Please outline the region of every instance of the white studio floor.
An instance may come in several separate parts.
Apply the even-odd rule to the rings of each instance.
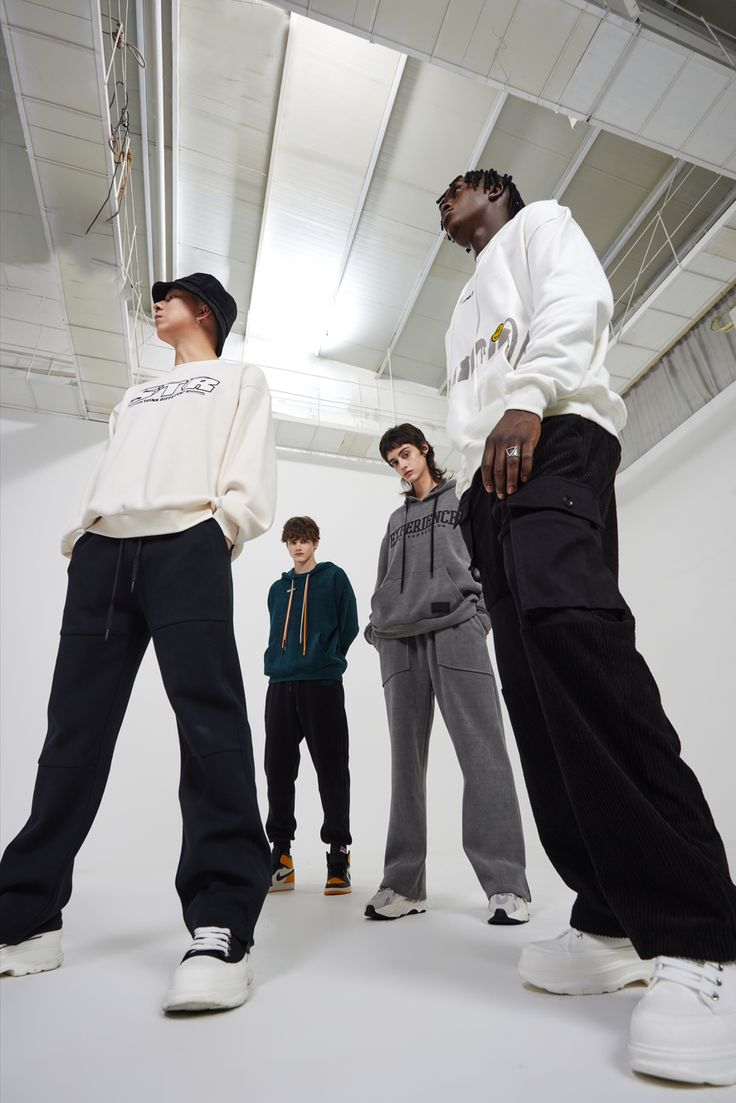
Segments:
[[[526,940],[553,936],[566,926],[570,897],[540,853],[529,862],[535,897],[533,921],[525,928],[491,928],[485,922],[482,895],[455,855],[431,860],[431,911],[387,924],[363,920],[362,907],[377,885],[379,855],[355,855],[353,895],[336,899],[322,896],[323,855],[318,843],[307,860],[304,843],[296,850],[298,891],[267,898],[253,956],[257,979],[251,1000],[241,1009],[221,1014],[168,1018],[159,1011],[161,997],[188,937],[178,921],[171,880],[150,873],[100,884],[100,871],[79,867],[75,895],[66,913],[65,964],[57,972],[0,981],[2,1020],[1,1103],[186,1103],[222,1099],[262,1103],[347,1101],[351,1103],[542,1100],[569,1103],[658,1103],[691,1094],[700,1102],[728,1099],[730,1089],[692,1088],[636,1077],[628,1068],[625,1045],[629,1018],[642,989],[634,988],[602,997],[555,997],[523,987],[516,973],[517,952]]]

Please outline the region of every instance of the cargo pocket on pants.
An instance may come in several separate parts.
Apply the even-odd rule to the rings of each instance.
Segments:
[[[597,499],[593,491],[583,484],[551,476],[528,483],[521,491],[507,499],[508,520],[503,539],[506,571],[515,591],[521,611],[527,613],[548,609],[570,608],[607,610],[619,615],[628,615],[628,608],[619,591],[615,576],[605,561],[603,549],[603,525]]]

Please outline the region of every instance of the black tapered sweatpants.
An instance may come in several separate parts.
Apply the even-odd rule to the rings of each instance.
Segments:
[[[642,958],[664,955],[724,962],[736,960],[736,887],[732,884],[724,848],[697,779],[680,756],[680,742],[663,709],[654,678],[635,646],[635,621],[617,586],[617,529],[613,484],[621,453],[617,439],[591,421],[573,414],[544,419],[531,480],[502,502],[484,491],[479,472],[462,498],[459,521],[475,568],[479,571],[490,616],[501,681],[540,838],[555,868],[576,894],[570,924],[592,934],[629,937]]]
[[[346,846],[352,842],[349,822],[350,800],[349,741],[342,681],[307,680],[268,684],[265,713],[265,770],[267,779],[269,810],[265,828],[270,841],[287,851],[296,831],[295,806],[295,785],[300,763],[300,742],[305,740],[315,768],[323,811],[321,838],[324,843]]]
[[[179,795],[184,834],[176,882],[187,928],[212,925],[230,928],[247,947],[253,943],[253,931],[270,882],[270,856],[257,804],[253,754],[242,679],[232,624],[231,558],[220,526],[212,518],[181,533],[122,540],[86,533],[76,542],[68,570],[68,590],[48,710],[48,731],[40,757],[30,819],[7,848],[0,865],[0,942],[17,943],[36,931],[54,926],[71,895],[74,860],[96,816],[107,780],[115,744],[139,666],[151,637],[167,694],[176,716],[181,754]]]

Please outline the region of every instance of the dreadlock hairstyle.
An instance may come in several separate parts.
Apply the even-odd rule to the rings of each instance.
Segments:
[[[467,171],[462,177],[457,177],[450,183],[445,191],[435,202],[440,205],[448,190],[457,180],[461,179],[475,190],[482,186],[484,193],[495,187],[501,186],[501,194],[506,193],[509,213],[509,219],[513,218],[525,205],[523,200],[510,174],[500,174],[493,169],[479,169]],[[470,253],[470,246],[465,250]]]
[[[408,444],[416,446],[421,452],[426,444],[427,448],[425,455],[428,468],[433,480],[438,484],[445,482],[447,472],[440,468],[435,459],[434,450],[427,440],[421,429],[409,423],[404,423],[388,429],[383,435],[379,443],[379,450],[383,459],[388,463],[388,452]],[[402,479],[404,497],[413,493],[412,484]]]

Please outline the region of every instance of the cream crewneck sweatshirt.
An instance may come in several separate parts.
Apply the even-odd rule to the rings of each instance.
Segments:
[[[605,363],[613,304],[610,287],[595,252],[569,211],[553,200],[530,203],[496,233],[477,257],[475,271],[459,296],[446,337],[448,376],[448,434],[465,461],[456,486],[460,497],[480,466],[486,438],[508,408],[526,410],[543,417],[573,413],[586,417],[616,436],[625,424],[626,410],[622,398],[611,390]]]
[[[273,522],[276,493],[276,458],[269,389],[261,369],[216,359],[180,365],[156,382],[131,387],[110,416],[110,433],[104,456],[84,498],[78,519],[62,539],[61,552],[70,557],[75,541],[87,530],[110,537],[121,538],[160,535],[182,531],[214,516],[226,537],[234,543],[233,558],[239,554],[245,542],[264,533]]]

